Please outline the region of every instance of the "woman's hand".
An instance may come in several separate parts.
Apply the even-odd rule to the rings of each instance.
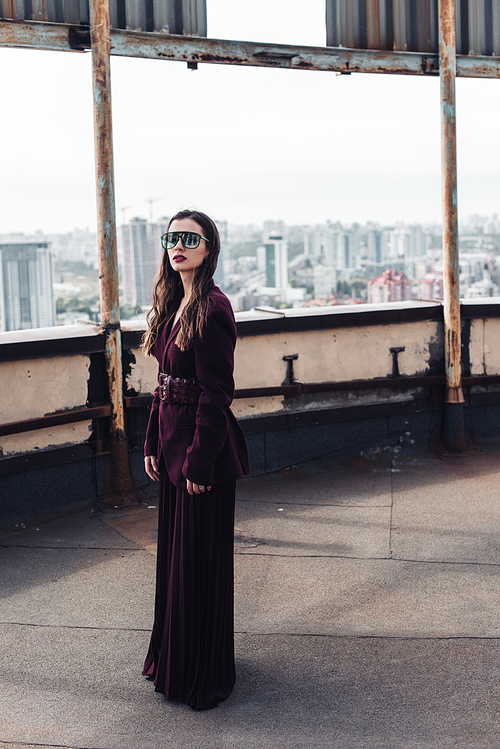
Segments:
[[[211,486],[205,486],[197,484],[192,482],[188,479],[186,479],[187,483],[187,490],[190,495],[196,494],[200,494],[211,490]]]
[[[144,457],[145,466],[145,470],[148,476],[154,481],[159,481],[160,476],[159,471],[158,462],[156,457],[152,455]]]

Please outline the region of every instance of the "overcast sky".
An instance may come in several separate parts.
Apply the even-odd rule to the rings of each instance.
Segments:
[[[182,63],[112,57],[112,87],[117,219],[120,224],[126,206],[126,217],[149,215],[148,198],[163,198],[153,204],[154,218],[193,205],[217,218],[239,223],[260,223],[266,219],[282,219],[288,223],[350,222],[439,221],[441,216],[439,79],[406,76],[366,75],[337,76],[333,73],[203,65],[193,73]],[[96,227],[90,54],[40,52],[0,48],[1,143],[0,232],[64,232],[76,227]],[[498,127],[500,119],[500,81],[457,79],[457,112],[460,215],[500,213],[500,161]],[[310,45],[325,44],[324,0],[208,0],[209,37]]]

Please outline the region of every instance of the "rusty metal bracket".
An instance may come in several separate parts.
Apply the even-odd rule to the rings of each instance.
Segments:
[[[68,43],[72,51],[88,51],[91,45],[90,27],[82,26],[70,26],[68,29]]]
[[[422,60],[421,70],[423,75],[439,75],[439,61],[438,57],[434,56],[428,57],[423,55]]]
[[[282,386],[293,385],[295,382],[294,371],[293,366],[293,362],[297,360],[299,355],[297,354],[290,355],[286,355],[281,358],[287,363],[287,367],[285,379],[281,384]]]
[[[398,360],[398,354],[405,351],[405,347],[403,346],[401,347],[391,347],[390,352],[392,355],[392,374],[389,376],[392,378],[398,377],[400,376]]]

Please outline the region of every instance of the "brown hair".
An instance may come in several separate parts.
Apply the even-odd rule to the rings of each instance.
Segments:
[[[208,254],[194,277],[191,296],[181,315],[179,332],[176,339],[177,345],[183,352],[190,348],[196,334],[202,336],[210,304],[209,292],[211,281],[216,269],[220,247],[220,239],[218,230],[212,219],[202,212],[186,209],[179,212],[171,218],[167,228],[176,220],[189,218],[198,223],[207,242]],[[153,305],[147,316],[148,328],[143,336],[142,345],[143,351],[148,355],[152,355],[152,349],[158,338],[162,327],[168,319],[168,311],[177,297],[182,296],[183,288],[180,273],[172,268],[168,257],[168,253],[165,249],[157,275],[153,292]]]

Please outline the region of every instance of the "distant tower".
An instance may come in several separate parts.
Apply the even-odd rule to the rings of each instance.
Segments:
[[[359,264],[359,232],[352,230],[334,230],[328,244],[326,255],[326,262],[335,266],[339,270],[344,270],[356,268]]]
[[[9,331],[54,326],[54,310],[52,284],[52,260],[48,242],[0,244],[0,330]]]
[[[266,286],[272,288],[278,288],[283,289],[288,286],[288,245],[281,235],[271,235],[265,243],[266,255]]]
[[[135,217],[129,223],[122,226],[123,256],[124,303],[137,307],[150,305],[152,301],[152,292],[154,277],[162,256],[162,250],[157,225],[148,223],[145,219]]]
[[[367,235],[367,249],[368,261],[373,264],[378,265],[386,264],[389,260],[389,239],[390,235],[387,230],[377,229],[371,229]]]
[[[430,237],[428,233],[424,232],[423,228],[419,225],[413,225],[409,227],[409,259],[414,260],[424,257],[427,253],[430,242]]]
[[[265,272],[266,268],[266,250],[265,246],[257,247],[257,270],[260,272]]]
[[[219,232],[220,240],[220,249],[217,267],[214,276],[214,281],[224,290],[226,286],[225,275],[225,268],[226,254],[228,251],[228,223],[225,221],[215,221]]]
[[[316,265],[313,269],[314,295],[315,299],[326,299],[332,295],[336,288],[337,279],[336,268],[332,266]]]
[[[379,265],[385,261],[385,254],[383,246],[383,230],[371,230],[368,234],[367,240],[368,248],[368,260],[373,263]]]

